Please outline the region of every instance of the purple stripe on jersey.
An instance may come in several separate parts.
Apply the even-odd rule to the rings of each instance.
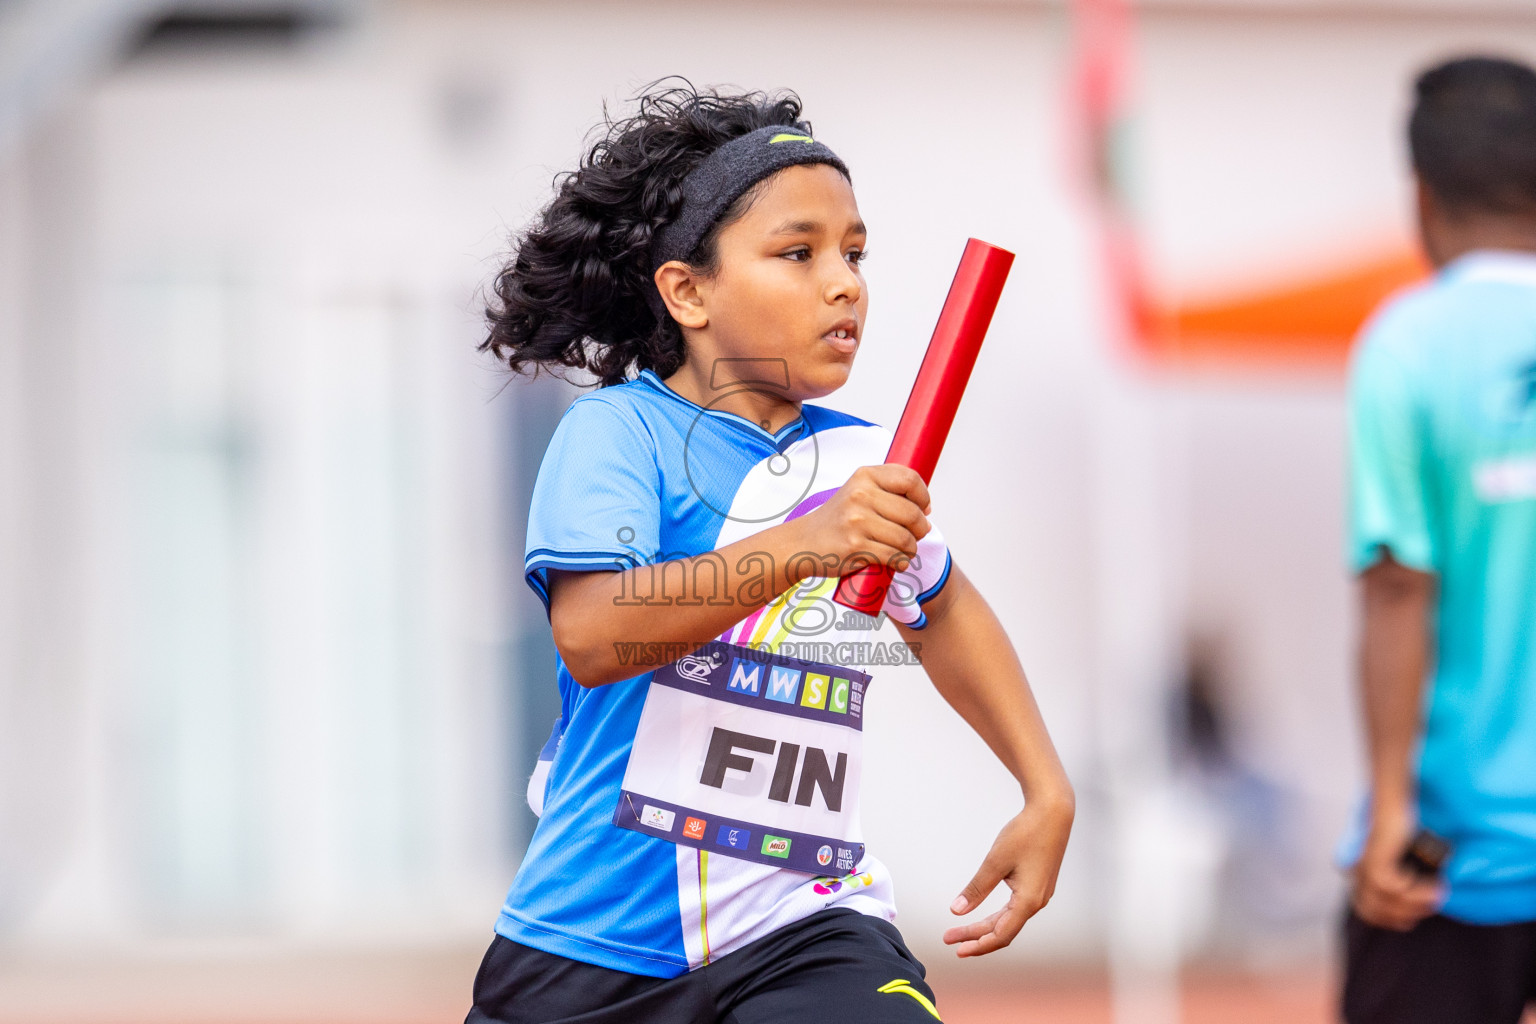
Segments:
[[[830,488],[811,495],[799,503],[785,518],[786,522],[796,519],[818,508],[829,500],[832,495],[836,493],[837,488]]]

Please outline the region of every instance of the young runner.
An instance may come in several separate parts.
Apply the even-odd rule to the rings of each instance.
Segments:
[[[1536,995],[1536,71],[1511,61],[1472,57],[1436,66],[1419,77],[1409,131],[1424,248],[1437,273],[1432,281],[1393,300],[1367,327],[1353,360],[1350,396],[1352,467],[1351,563],[1362,580],[1362,681],[1372,794],[1343,851],[1353,870],[1352,911],[1348,917],[1343,1007],[1348,1024],[1517,1024]],[[1402,858],[1420,825],[1450,843],[1450,856],[1438,878],[1408,868]]]
[[[518,372],[560,366],[589,372],[601,386],[571,405],[548,447],[532,498],[525,567],[528,583],[548,605],[563,709],[528,792],[540,820],[475,983],[470,1022],[609,1022],[932,1022],[936,998],[895,927],[891,877],[860,838],[861,738],[866,709],[879,707],[878,666],[915,659],[1019,781],[1023,802],[951,909],[965,915],[1003,881],[1012,889],[1005,909],[944,934],[963,957],[1001,949],[1051,896],[1073,818],[1073,796],[1006,633],[928,520],[929,492],[913,470],[882,463],[891,436],[882,427],[810,402],[845,383],[861,343],[869,299],[861,271],[866,233],[843,161],[813,137],[795,96],[727,95],[671,87],[642,96],[636,116],[611,123],[499,273],[486,347]],[[880,617],[895,621],[903,643],[830,600],[838,578],[866,558],[900,570]]]

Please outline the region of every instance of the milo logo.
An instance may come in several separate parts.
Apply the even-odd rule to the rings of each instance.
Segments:
[[[788,838],[766,835],[763,840],[761,848],[762,854],[778,858],[787,858],[789,854],[792,840]]]

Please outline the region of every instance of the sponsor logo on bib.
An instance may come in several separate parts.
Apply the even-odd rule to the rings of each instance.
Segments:
[[[763,841],[761,849],[762,854],[779,858],[788,858],[790,850],[792,839],[770,835],[765,835]]]
[[[770,666],[766,698],[780,703],[793,704],[797,701],[802,672],[797,669],[774,665]]]
[[[841,678],[833,678],[828,706],[829,710],[841,714],[846,714],[848,710],[850,686],[849,680]]]
[[[808,673],[805,678],[804,694],[800,702],[801,706],[825,711],[830,685],[830,679],[827,675],[815,673]]]
[[[718,651],[706,655],[693,654],[684,656],[674,663],[674,668],[680,677],[709,686],[711,674],[722,658]]]
[[[727,826],[720,826],[717,835],[717,844],[739,850],[745,850],[749,848],[751,836],[750,830],[743,829]]]
[[[762,697],[775,702],[843,715],[849,713],[852,687],[849,679],[733,657],[728,677],[727,690],[747,696]]]
[[[830,864],[833,858],[833,853],[831,845],[822,845],[817,852],[817,861],[822,867]]]
[[[865,682],[862,677],[852,674],[840,677],[832,666],[819,666],[825,671],[814,671],[814,663],[795,666],[774,661],[771,656],[748,651],[742,656],[734,656],[717,649],[702,650],[685,656],[658,672],[658,681],[674,677],[684,683],[705,687],[722,687],[735,702],[751,704],[742,697],[796,706],[796,713],[826,720],[825,716],[846,716],[856,719],[861,717]]]
[[[683,833],[684,837],[695,840],[702,840],[704,836],[706,827],[706,821],[695,817],[688,817],[685,822]]]
[[[663,809],[648,804],[643,806],[641,821],[645,826],[665,832],[671,832],[675,819],[675,812]]]
[[[767,666],[761,662],[745,661],[739,658],[732,658],[727,689],[733,691],[753,696],[759,695],[761,680]]]

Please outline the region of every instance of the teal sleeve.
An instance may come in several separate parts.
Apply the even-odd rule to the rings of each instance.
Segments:
[[[1437,562],[1426,469],[1428,448],[1420,389],[1411,370],[1381,336],[1367,334],[1351,367],[1349,397],[1350,476],[1349,548],[1351,568],[1358,574],[1379,561],[1385,547],[1397,562],[1419,571],[1434,572]]]

